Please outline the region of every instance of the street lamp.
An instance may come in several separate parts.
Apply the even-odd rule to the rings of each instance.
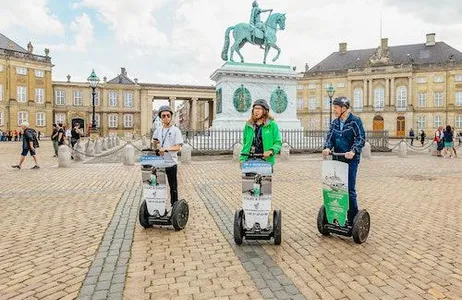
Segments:
[[[87,79],[92,89],[92,123],[91,132],[94,137],[96,133],[96,128],[95,109],[95,100],[96,92],[95,90],[100,80],[95,73],[94,69],[93,69],[91,74],[90,75]]]
[[[333,85],[331,84],[330,83],[326,89],[326,91],[329,97],[330,101],[330,105],[329,109],[330,113],[329,118],[329,127],[332,122],[332,99],[335,93],[335,89]]]

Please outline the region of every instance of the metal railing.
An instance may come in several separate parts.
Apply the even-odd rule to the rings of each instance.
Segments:
[[[183,137],[185,142],[192,146],[193,150],[196,154],[209,154],[213,153],[220,154],[227,154],[232,153],[235,143],[242,143],[242,130],[238,129],[220,130],[183,131]],[[293,152],[316,152],[322,150],[328,132],[321,130],[281,130],[282,142],[288,144]],[[388,147],[389,137],[388,131],[366,131],[366,139],[371,145],[373,151],[391,151]]]

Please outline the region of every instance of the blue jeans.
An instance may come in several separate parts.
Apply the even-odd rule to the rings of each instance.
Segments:
[[[355,187],[356,183],[356,179],[359,162],[358,160],[353,160],[348,162],[349,167],[348,176],[348,184],[349,200],[348,222],[352,223],[358,211],[357,196]]]

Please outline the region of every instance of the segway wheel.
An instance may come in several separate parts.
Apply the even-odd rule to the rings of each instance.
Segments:
[[[189,216],[189,205],[183,198],[175,203],[172,210],[172,224],[174,228],[178,231],[184,229],[187,223]]]
[[[282,219],[281,221],[282,215],[280,210],[274,210],[273,215],[273,226],[274,244],[276,245],[280,245],[282,240]]]
[[[370,216],[367,210],[360,210],[356,216],[355,217],[353,222],[352,235],[355,242],[359,244],[364,243],[367,239],[369,234],[370,226]]]
[[[144,199],[140,206],[139,211],[139,222],[142,227],[147,228],[151,226],[149,223],[149,214],[147,209],[147,205],[145,200]]]
[[[236,244],[241,245],[243,242],[243,237],[244,233],[243,226],[243,213],[244,213],[242,209],[240,209],[235,212],[234,223],[234,240]]]
[[[318,230],[322,235],[327,236],[330,234],[328,230],[325,225],[328,223],[325,209],[324,205],[322,205],[319,210],[318,212],[317,221],[317,226]]]

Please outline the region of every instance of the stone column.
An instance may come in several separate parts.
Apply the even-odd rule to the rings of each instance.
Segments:
[[[389,78],[385,78],[385,99],[386,105],[391,106],[390,93],[389,89],[390,87],[389,80],[390,80]]]
[[[395,79],[393,78],[391,78],[391,87],[390,98],[391,98],[390,100],[391,106],[395,106]]]
[[[170,108],[174,113],[175,111],[175,103],[176,97],[172,96],[170,97],[169,98],[169,104]]]
[[[213,121],[215,117],[214,100],[213,99],[211,100],[208,101],[209,110],[208,108],[209,116],[208,114],[209,122],[209,127],[211,127],[213,123]]]
[[[413,104],[413,85],[412,76],[408,78],[409,82],[408,87],[408,100],[406,104],[408,104],[405,106],[411,105],[409,104]]]
[[[347,98],[352,100],[353,99],[352,95],[353,97],[351,89],[352,85],[352,81],[350,80],[348,80],[347,83]]]
[[[365,79],[363,79],[363,106],[368,106],[369,101],[368,98],[367,84],[367,80]]]
[[[198,99],[197,97],[193,97],[192,99],[191,97],[191,114],[190,118],[191,126],[191,130],[195,131],[196,129],[197,131],[197,121],[198,117],[197,108],[197,103]]]
[[[369,94],[368,101],[368,106],[374,106],[373,93],[373,87],[372,82],[373,84],[373,79],[369,79],[369,92],[368,90]]]

